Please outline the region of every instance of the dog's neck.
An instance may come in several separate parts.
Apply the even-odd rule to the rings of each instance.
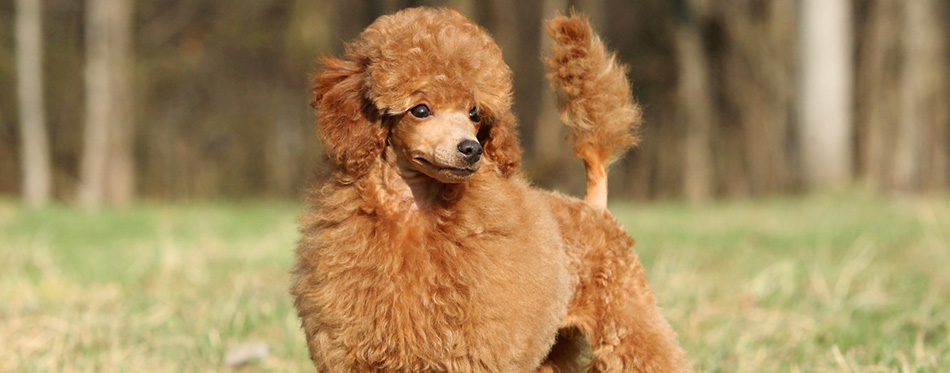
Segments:
[[[384,181],[387,185],[386,190],[399,201],[410,202],[407,207],[412,210],[424,210],[442,202],[449,189],[453,189],[453,185],[440,182],[411,167],[410,161],[390,147],[387,147],[383,155],[383,161],[395,173],[394,177],[384,177]]]

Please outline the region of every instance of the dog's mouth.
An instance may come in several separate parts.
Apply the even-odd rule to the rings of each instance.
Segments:
[[[436,164],[426,158],[417,156],[412,159],[421,167],[423,172],[432,177],[444,182],[459,182],[464,181],[474,174],[480,168],[480,162],[464,167],[444,166]]]

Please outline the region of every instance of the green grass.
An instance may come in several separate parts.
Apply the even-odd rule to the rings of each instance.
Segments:
[[[935,372],[950,369],[950,198],[889,199],[849,193],[720,203],[695,206],[671,202],[611,206],[634,237],[656,294],[698,372],[778,372],[868,371]],[[35,212],[21,209],[14,200],[0,201],[0,371],[166,372],[227,370],[222,360],[231,348],[258,340],[270,346],[269,357],[245,367],[243,371],[304,371],[312,369],[287,290],[294,245],[298,237],[295,220],[300,205],[286,202],[212,203],[193,205],[140,205],[128,210],[86,213],[59,205]]]

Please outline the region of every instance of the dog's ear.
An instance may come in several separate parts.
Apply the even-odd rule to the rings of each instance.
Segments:
[[[346,60],[330,57],[324,57],[325,69],[312,77],[313,100],[311,105],[317,112],[317,130],[329,158],[345,171],[358,175],[363,174],[384,149],[387,130],[383,125],[379,113],[366,96],[364,79],[365,65],[357,61]]]
[[[519,142],[519,138],[516,127],[517,121],[515,117],[511,111],[505,111],[487,125],[482,127],[478,134],[478,140],[482,145],[486,154],[497,166],[502,175],[506,177],[510,176],[516,172],[520,166],[522,153]]]

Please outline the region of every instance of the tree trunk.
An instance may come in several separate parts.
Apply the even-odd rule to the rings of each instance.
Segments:
[[[481,5],[483,3],[475,0],[448,0],[445,5],[456,9],[470,17],[474,17],[474,8]]]
[[[326,1],[327,13],[332,14],[333,26],[332,28],[334,32],[333,39],[337,41],[332,46],[334,55],[342,55],[344,51],[343,43],[338,42],[349,42],[357,37],[362,31],[367,26],[374,20],[374,14],[372,7],[376,5],[387,6],[391,4],[378,4],[374,2],[342,0]]]
[[[810,187],[828,187],[839,186],[849,181],[851,176],[852,150],[851,142],[852,130],[852,74],[850,10],[850,3],[845,0],[802,0],[801,5],[801,38],[800,42],[801,80],[799,108],[800,141],[804,182]]]
[[[717,117],[714,112],[712,100],[713,96],[709,86],[708,60],[702,44],[693,7],[688,0],[677,1],[679,17],[675,32],[675,47],[678,64],[678,78],[677,93],[680,118],[685,129],[685,137],[683,147],[684,158],[683,173],[683,191],[685,199],[695,202],[707,200],[713,195],[712,171],[713,166],[710,142],[712,128],[716,127],[713,123]]]
[[[858,55],[859,76],[856,82],[857,122],[856,120],[859,150],[858,164],[862,179],[868,184],[881,190],[893,187],[892,174],[894,154],[894,139],[899,119],[900,109],[898,91],[900,80],[897,63],[900,54],[901,0],[879,0],[870,3],[864,26],[858,33],[862,39]]]
[[[133,131],[131,113],[130,64],[132,3],[128,0],[89,0],[86,5],[86,48],[87,58],[85,70],[86,92],[86,122],[78,198],[83,206],[94,209],[106,204],[113,205],[124,205],[130,203],[134,193]]]
[[[537,164],[535,167],[545,170],[544,174],[549,174],[551,169],[563,164],[569,152],[564,151],[567,128],[560,123],[558,107],[555,94],[550,87],[547,79],[543,79],[538,82],[538,89],[540,93],[540,99],[538,113],[535,120],[533,138],[534,146],[532,155]],[[548,20],[554,17],[557,12],[563,13],[567,5],[566,0],[543,0],[543,20]],[[540,32],[538,41],[542,56],[547,56],[551,54],[552,41],[545,32]]]
[[[42,4],[41,0],[16,0],[16,47],[18,80],[17,89],[19,104],[20,133],[22,142],[21,165],[23,175],[22,186],[22,194],[25,201],[30,207],[40,207],[48,203],[51,193],[51,174],[50,155],[45,120],[43,90]]]
[[[932,159],[928,155],[930,149],[929,144],[935,128],[936,105],[946,105],[947,98],[934,102],[941,77],[937,35],[940,31],[933,2],[924,0],[912,0],[904,3],[904,23],[903,32],[904,62],[901,71],[900,97],[901,113],[900,124],[897,128],[897,141],[894,167],[895,185],[898,190],[914,191],[922,188],[927,181]]]
[[[592,26],[594,27],[595,32],[603,33],[604,29],[603,26],[606,22],[606,16],[607,8],[605,0],[571,0],[570,4],[566,4],[565,0],[558,0],[558,2],[565,2],[565,4],[562,8],[569,6],[588,17]]]

